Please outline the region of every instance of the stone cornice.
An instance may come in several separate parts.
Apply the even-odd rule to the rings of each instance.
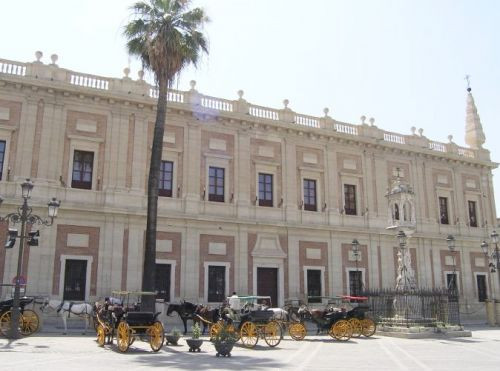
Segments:
[[[285,109],[276,109],[253,105],[242,99],[244,93],[240,92],[240,99],[232,101],[202,95],[194,89],[196,83],[192,82],[192,89],[188,91],[169,90],[168,113],[192,117],[200,121],[210,121],[222,126],[233,127],[237,124],[240,128],[267,133],[273,131],[295,135],[308,140],[315,144],[337,143],[364,147],[382,151],[478,167],[495,168],[499,165],[489,159],[489,151],[483,149],[477,150],[459,147],[452,142],[446,144],[432,141],[421,135],[403,135],[384,131],[371,124],[353,125],[337,121],[326,115],[321,118],[303,115],[295,112],[288,108],[288,101],[284,101]],[[127,77],[120,79],[95,76],[63,69],[53,65],[45,65],[40,62],[22,63],[0,59],[0,65],[13,66],[2,70],[11,72],[0,73],[0,88],[5,89],[10,85],[18,89],[25,87],[37,93],[46,92],[50,95],[61,95],[68,98],[73,97],[77,99],[91,99],[94,104],[114,105],[119,104],[123,105],[127,111],[138,111],[153,115],[156,108],[155,88],[141,80],[135,81]]]

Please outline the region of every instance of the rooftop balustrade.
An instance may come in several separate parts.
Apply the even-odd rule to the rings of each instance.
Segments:
[[[364,115],[359,125],[340,122],[329,117],[327,108],[325,108],[325,117],[317,117],[296,113],[288,107],[288,100],[283,100],[284,108],[278,109],[251,104],[243,99],[243,90],[238,92],[239,100],[228,100],[204,95],[195,90],[196,83],[191,81],[191,90],[185,91],[170,89],[167,94],[167,100],[177,104],[203,107],[206,112],[222,116],[227,115],[245,115],[246,119],[250,117],[257,121],[268,122],[282,122],[310,129],[326,130],[332,135],[340,134],[359,138],[374,139],[379,143],[401,145],[429,150],[433,152],[446,153],[469,159],[489,160],[489,151],[460,147],[451,141],[447,143],[432,141],[423,136],[423,130],[419,129],[418,136],[412,127],[412,135],[404,135],[382,130],[374,125],[374,120],[370,119],[370,125],[366,124]],[[158,88],[143,81],[144,73],[140,71],[136,80],[129,78],[129,68],[124,69],[124,78],[111,78],[77,72],[61,68],[56,63],[58,55],[51,55],[52,64],[45,64],[40,61],[42,53],[37,51],[36,56],[37,60],[31,63],[24,63],[0,58],[0,78],[4,79],[9,77],[20,80],[30,80],[46,81],[52,84],[65,84],[93,92],[98,92],[113,95],[127,95],[128,100],[150,99],[152,105],[158,97]]]

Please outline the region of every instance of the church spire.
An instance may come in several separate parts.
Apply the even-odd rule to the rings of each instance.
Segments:
[[[465,137],[465,141],[468,146],[473,149],[481,149],[483,144],[485,143],[485,137],[475,103],[472,95],[470,86],[469,75],[467,75],[465,79],[467,80],[467,92],[468,90],[466,105],[466,120]]]

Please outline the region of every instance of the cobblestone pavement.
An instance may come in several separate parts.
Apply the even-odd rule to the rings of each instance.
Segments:
[[[164,346],[160,352],[153,354],[148,343],[136,341],[126,354],[119,353],[115,345],[99,348],[94,337],[70,335],[66,336],[41,334],[11,342],[4,338],[0,338],[0,370],[103,370],[119,370],[168,368],[182,370],[201,370],[216,369],[239,370],[271,370],[275,369],[298,370],[476,370],[500,370],[500,329],[483,328],[470,328],[473,332],[471,338],[437,339],[402,339],[379,336],[368,338],[352,339],[347,342],[337,342],[325,336],[309,336],[301,342],[292,341],[287,335],[276,349],[269,348],[262,340],[253,351],[236,345],[230,358],[216,358],[213,345],[205,340],[201,353],[189,353],[185,341],[181,339],[178,346]]]

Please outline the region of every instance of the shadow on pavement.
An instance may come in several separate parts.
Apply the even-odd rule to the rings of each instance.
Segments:
[[[188,370],[221,369],[240,370],[243,368],[246,370],[271,369],[277,369],[285,367],[285,364],[268,358],[259,357],[259,358],[241,355],[237,354],[230,357],[216,357],[212,348],[208,353],[206,350],[199,353],[189,353],[187,349],[183,352],[168,348],[165,350],[153,355],[146,355],[137,357],[134,361],[139,363],[143,366],[154,367],[174,367]]]

